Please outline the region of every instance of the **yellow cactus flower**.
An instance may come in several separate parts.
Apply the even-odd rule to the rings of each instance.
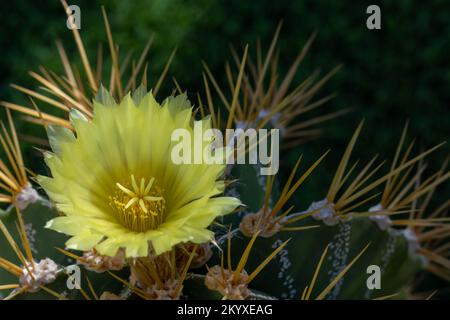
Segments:
[[[148,93],[138,102],[128,94],[118,105],[112,99],[103,99],[103,104],[94,100],[94,117],[90,122],[75,110],[70,117],[75,134],[67,128],[49,126],[50,140],[53,152],[45,155],[46,162],[52,173],[52,177],[39,176],[38,181],[63,215],[48,222],[47,227],[72,236],[66,243],[68,248],[80,250],[94,249],[103,255],[114,256],[120,248],[125,249],[126,257],[142,257],[151,254],[158,255],[183,242],[202,243],[212,239],[213,232],[207,229],[215,218],[233,211],[241,202],[236,198],[219,196],[224,191],[225,183],[221,178],[226,164],[174,164],[171,159],[171,151],[175,143],[171,140],[172,131],[181,128],[193,133],[192,108],[185,95],[167,98],[161,105],[156,102],[152,94]],[[209,118],[205,118],[199,121],[205,130],[211,126]]]

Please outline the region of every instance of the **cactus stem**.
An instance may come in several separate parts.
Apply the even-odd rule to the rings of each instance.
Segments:
[[[328,294],[344,276],[349,270],[352,266],[362,255],[368,248],[370,244],[371,243],[367,244],[355,258],[338,274],[327,286],[317,297],[316,300],[323,300]]]

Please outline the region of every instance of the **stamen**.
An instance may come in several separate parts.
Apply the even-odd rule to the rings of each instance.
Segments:
[[[139,189],[135,179],[134,175],[131,175],[132,184],[133,188],[136,193],[139,193]]]
[[[144,200],[143,199],[139,199],[139,204],[142,210],[146,213],[148,213],[148,211],[146,207],[145,206]]]
[[[123,191],[125,193],[132,197],[136,197],[136,194],[130,190],[126,188],[119,183],[116,183],[117,187]]]
[[[158,201],[163,199],[163,197],[146,196],[145,196],[146,197],[142,198],[148,201]]]
[[[149,182],[146,188],[145,189],[144,194],[147,194],[150,190],[152,186],[155,179],[156,178],[152,177]]]
[[[145,178],[142,178],[141,180],[140,189],[140,193],[143,194],[144,194],[145,186]]]
[[[125,209],[127,209],[137,201],[138,199],[139,198],[135,197],[131,199],[130,199],[126,205],[125,204]]]

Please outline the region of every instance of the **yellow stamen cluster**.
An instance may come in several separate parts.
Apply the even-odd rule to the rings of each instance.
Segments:
[[[162,193],[159,187],[153,186],[156,178],[152,177],[146,185],[146,178],[141,178],[139,185],[134,175],[131,175],[131,185],[127,184],[116,183],[117,191],[110,197],[111,203],[117,218],[121,224],[133,231],[142,232],[154,229],[163,222],[165,206],[165,200],[161,195]]]

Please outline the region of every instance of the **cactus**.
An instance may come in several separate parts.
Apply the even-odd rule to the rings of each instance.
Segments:
[[[93,220],[90,211],[97,205],[95,196],[77,186],[79,193],[68,193],[69,185],[55,185],[59,176],[74,180],[87,178],[59,169],[80,149],[92,127],[108,130],[107,118],[116,121],[109,136],[112,141],[128,130],[124,121],[138,110],[155,109],[160,118],[183,124],[190,131],[194,122],[227,134],[226,129],[280,129],[283,148],[290,148],[318,137],[321,131],[318,125],[348,112],[343,110],[301,120],[307,114],[328,102],[332,95],[314,100],[319,90],[339,68],[334,69],[320,79],[314,73],[291,90],[293,79],[315,36],[309,39],[283,78],[277,70],[276,44],[281,28],[277,29],[266,56],[258,48],[256,64],[249,57],[249,46],[245,47],[241,59],[237,50],[232,50],[236,71],[228,63],[225,74],[231,91],[227,94],[205,63],[203,72],[204,94],[198,94],[197,108],[193,111],[185,93],[175,80],[177,95],[171,95],[159,105],[156,100],[174,56],[170,57],[160,77],[149,92],[144,61],[149,49],[148,44],[126,79],[126,62],[120,61],[105,11],[103,11],[112,64],[107,80],[94,73],[82,42],[76,41],[85,71],[84,77],[76,77],[63,46],[57,43],[66,74],[59,76],[55,73],[31,74],[47,91],[41,93],[15,85],[16,89],[30,96],[33,106],[23,106],[8,102],[0,102],[6,109],[9,129],[4,126],[0,139],[6,157],[0,163],[0,200],[6,205],[0,213],[0,298],[9,299],[361,299],[412,298],[411,286],[420,271],[430,272],[448,281],[450,277],[448,254],[448,201],[430,210],[435,189],[450,177],[446,161],[438,172],[426,176],[424,161],[439,145],[414,155],[414,142],[403,148],[408,135],[406,125],[388,170],[375,157],[360,169],[358,161],[352,164],[352,154],[364,124],[360,122],[349,142],[328,188],[322,189],[324,199],[314,199],[302,209],[289,204],[302,189],[302,184],[316,175],[316,170],[330,155],[339,156],[339,151],[327,151],[306,167],[301,156],[285,181],[279,174],[261,175],[261,164],[227,164],[215,170],[220,173],[198,202],[198,207],[189,204],[176,215],[174,226],[169,228],[165,212],[175,206],[159,183],[166,178],[135,177],[132,172],[129,185],[115,180],[117,194],[110,197],[106,211],[133,212],[134,216],[113,216],[123,224],[119,228],[99,212]],[[11,110],[27,114],[29,121],[45,126],[50,150],[43,150],[44,158],[54,177],[37,176],[25,167]],[[228,137],[226,148],[233,140],[245,147],[232,155],[244,155],[268,141],[245,142],[245,134]],[[213,170],[212,165],[199,175],[189,166],[183,173],[186,180],[202,183]],[[368,270],[379,268],[381,288],[374,290],[368,286]],[[64,110],[63,117],[41,111],[35,101]],[[140,127],[132,128],[137,136],[124,144],[143,146]],[[123,147],[127,161],[135,161],[125,152],[133,152],[133,148]],[[78,195],[87,203],[76,208]],[[152,157],[150,163],[171,161]],[[111,114],[123,110],[122,119]],[[107,159],[105,167],[109,168],[114,159]],[[76,39],[81,39],[77,29],[73,30]],[[109,89],[102,86],[110,80]]]

